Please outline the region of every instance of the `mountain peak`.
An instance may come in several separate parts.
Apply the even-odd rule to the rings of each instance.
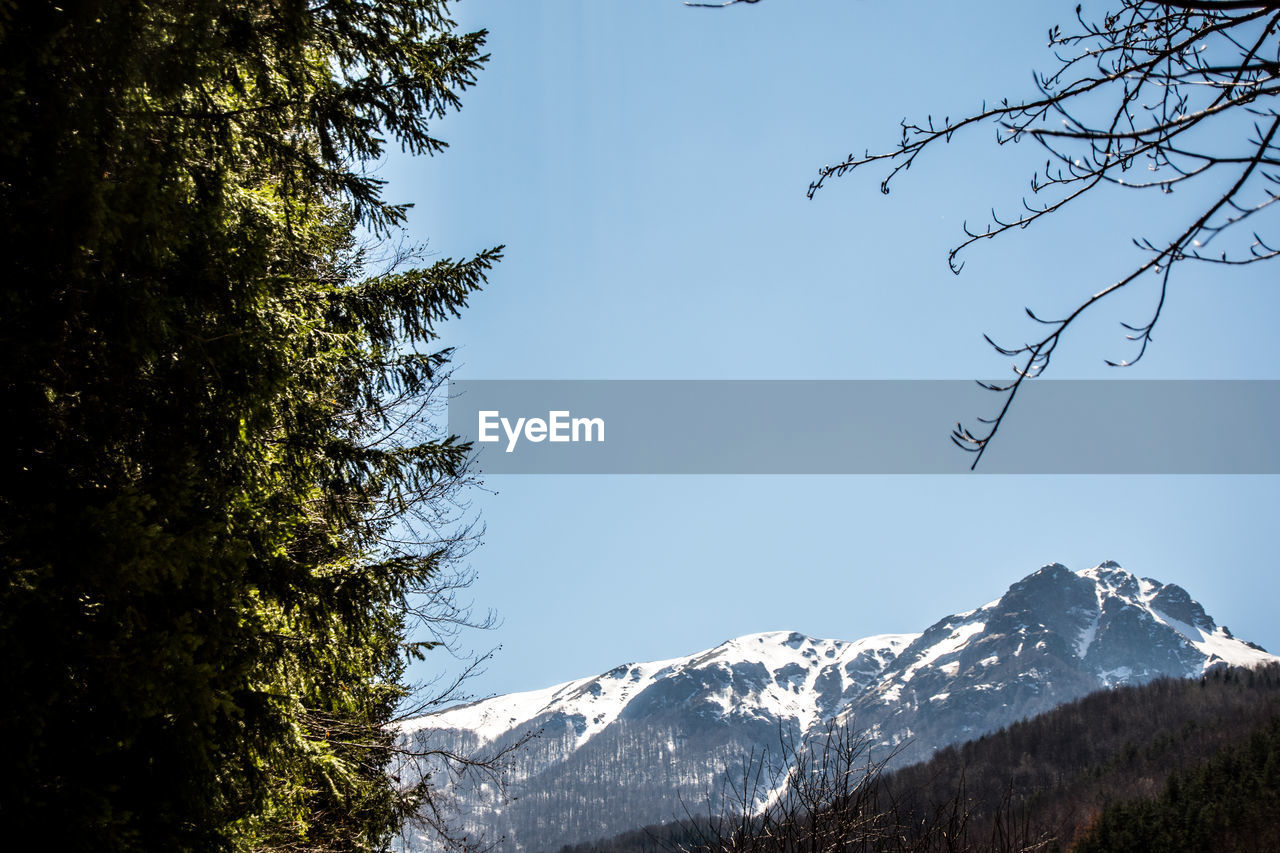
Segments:
[[[1107,560],[1095,566],[1073,573],[1080,577],[1085,577],[1115,585],[1125,583],[1129,581],[1137,582],[1139,580],[1137,576],[1123,568],[1118,562]]]
[[[716,788],[743,757],[777,748],[779,736],[799,740],[831,718],[852,723],[879,750],[892,750],[897,762],[926,758],[934,749],[980,735],[1101,688],[1140,683],[1162,676],[1189,677],[1226,665],[1253,666],[1280,660],[1218,626],[1183,587],[1136,576],[1110,560],[1077,572],[1055,561],[1017,581],[995,602],[940,619],[922,633],[876,635],[854,641],[819,639],[791,630],[746,634],[684,658],[621,665],[604,673],[536,691],[496,697],[404,723],[401,733],[432,748],[461,751],[486,743],[498,750],[534,730],[543,733],[521,755],[513,780],[518,800],[501,807],[480,808],[493,794],[482,785],[462,798],[476,806],[467,819],[471,828],[506,835],[513,853],[629,829],[665,819],[679,809],[680,794],[695,795]]]

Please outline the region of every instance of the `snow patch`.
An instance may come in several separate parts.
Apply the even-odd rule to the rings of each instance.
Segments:
[[[1099,678],[1104,686],[1111,687],[1118,683],[1128,680],[1132,675],[1132,668],[1125,666],[1114,669],[1104,671],[1099,673]]]
[[[944,639],[925,650],[903,673],[902,680],[909,681],[915,674],[920,669],[931,664],[943,656],[957,652],[964,647],[968,640],[985,629],[985,622],[980,621],[964,624],[955,629]]]
[[[1147,578],[1141,578],[1139,581],[1139,598],[1144,603],[1149,603],[1161,589],[1160,585]]]
[[[1096,638],[1101,614],[1101,608],[1100,606],[1093,616],[1090,623],[1082,629],[1076,641],[1076,656],[1081,659],[1085,658],[1089,649]]]
[[[1229,635],[1224,628],[1218,627],[1210,632],[1172,617],[1154,608],[1148,608],[1153,618],[1171,628],[1182,636],[1206,658],[1202,669],[1207,670],[1213,665],[1223,662],[1232,666],[1253,667],[1276,660],[1275,656],[1261,650],[1253,648]]]

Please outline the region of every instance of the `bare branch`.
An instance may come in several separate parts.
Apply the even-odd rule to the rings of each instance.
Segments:
[[[958,422],[951,440],[974,455],[975,468],[1002,424],[1023,382],[1044,374],[1063,335],[1080,315],[1149,272],[1159,275],[1159,290],[1149,320],[1121,325],[1138,350],[1131,358],[1105,361],[1112,366],[1131,366],[1144,357],[1168,297],[1172,266],[1185,260],[1240,267],[1280,256],[1280,238],[1264,236],[1255,221],[1245,243],[1233,238],[1280,199],[1280,154],[1275,135],[1280,110],[1280,4],[1272,0],[1116,0],[1113,9],[1090,21],[1077,5],[1074,32],[1051,27],[1048,40],[1058,64],[1052,72],[1035,74],[1038,97],[1022,100],[1003,98],[958,118],[902,120],[898,144],[882,151],[867,150],[823,167],[806,192],[811,199],[829,181],[866,167],[883,166],[882,193],[927,149],[949,142],[959,133],[990,121],[1000,145],[1030,137],[1049,154],[1043,169],[1030,178],[1033,200],[1023,199],[1019,214],[1001,217],[993,209],[986,227],[964,226],[964,237],[947,255],[948,266],[957,274],[965,267],[959,254],[975,243],[1026,228],[1104,187],[1169,194],[1182,185],[1218,185],[1208,206],[1189,216],[1187,228],[1169,240],[1136,239],[1134,245],[1150,255],[1144,262],[1080,302],[1060,320],[1046,322],[1028,307],[1028,318],[1047,332],[1020,346],[1004,346],[985,338],[998,354],[1014,359],[1012,381],[982,386],[1005,396],[999,411],[973,431]],[[1210,255],[1206,250],[1211,242],[1227,246]]]

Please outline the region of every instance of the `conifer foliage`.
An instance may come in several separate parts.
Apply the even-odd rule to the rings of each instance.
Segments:
[[[447,533],[449,500],[467,478],[467,447],[429,433],[418,416],[439,388],[450,354],[431,348],[438,324],[463,308],[501,252],[369,275],[356,228],[385,237],[403,221],[404,208],[385,201],[367,167],[389,143],[419,154],[443,149],[428,127],[455,107],[483,63],[484,32],[458,33],[441,0],[182,0],[0,0],[0,404],[8,436],[0,483],[0,659],[3,663],[1,818],[10,839],[40,834],[56,847],[101,850],[382,850],[403,818],[422,804],[429,781],[405,790],[385,773],[394,744],[387,725],[401,699],[410,595],[444,586],[464,540]],[[425,610],[452,619],[448,598]]]

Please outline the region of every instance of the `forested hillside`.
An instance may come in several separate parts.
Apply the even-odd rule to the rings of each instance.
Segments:
[[[1280,745],[1280,717],[1273,717],[1269,723],[1258,728],[1244,741],[1224,749],[1207,762],[1193,768],[1171,774],[1158,798],[1122,801],[1109,806],[1084,832],[1079,842],[1072,847],[1073,853],[1120,853],[1177,850],[1193,853],[1224,851],[1260,853],[1280,849]]]
[[[1108,804],[1158,794],[1170,772],[1197,766],[1227,747],[1239,742],[1280,714],[1280,669],[1274,666],[1255,671],[1223,669],[1194,680],[1162,679],[1143,686],[1102,691],[989,736],[945,750],[929,762],[889,775],[883,783],[907,803],[931,804],[943,802],[963,787],[975,829],[982,835],[991,821],[1012,815],[1029,820],[1038,836],[1055,838],[1064,847]]]
[[[1276,810],[1277,721],[1280,717],[1280,666],[1256,670],[1222,669],[1193,680],[1163,679],[1144,685],[1103,690],[990,735],[942,751],[931,760],[890,773],[871,773],[855,811],[832,789],[805,792],[842,821],[850,849],[863,851],[1016,850],[1029,846],[1046,851],[1080,850],[1275,849],[1254,840],[1272,838],[1280,827],[1280,811]],[[715,797],[695,809],[697,820],[640,829],[608,840],[564,847],[560,853],[614,853],[657,850],[782,849],[778,839],[806,837],[813,825],[802,809],[789,816],[797,826],[725,825]],[[1184,848],[1167,842],[1186,833],[1200,845]],[[866,763],[847,767],[865,772]]]

